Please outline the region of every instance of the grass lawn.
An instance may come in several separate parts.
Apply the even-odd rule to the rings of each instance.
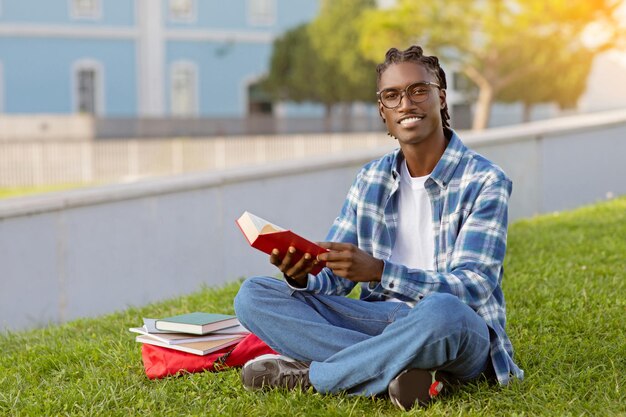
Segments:
[[[524,382],[498,389],[483,382],[472,384],[436,403],[427,410],[413,410],[408,415],[449,416],[533,416],[626,415],[626,197],[571,212],[544,216],[518,222],[511,226],[504,284],[508,310],[508,331],[516,349],[517,361],[527,374]],[[143,373],[139,346],[126,328],[139,324],[143,316],[157,317],[197,310],[232,313],[232,300],[237,291],[238,282],[216,289],[204,289],[191,295],[94,319],[87,319],[39,330],[7,334],[0,337],[0,415],[91,415],[321,416],[389,416],[403,414],[384,399],[279,391],[248,393],[240,385],[238,369],[215,373],[192,374],[155,381],[148,380]]]

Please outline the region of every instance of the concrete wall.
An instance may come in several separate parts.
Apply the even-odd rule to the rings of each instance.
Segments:
[[[47,142],[56,141],[83,141],[92,140],[95,136],[95,120],[90,116],[83,114],[64,115],[56,114],[20,115],[14,115],[0,114],[0,146],[5,142],[13,142],[21,143],[31,141]]]
[[[314,240],[323,239],[342,202],[355,173],[362,164],[389,150],[381,148],[321,158],[278,163],[274,165],[160,179],[142,182],[0,201],[0,329],[20,329],[95,315],[195,291],[203,284],[215,285],[253,274],[275,274],[264,254],[249,248],[233,221],[246,209],[284,227],[291,228]],[[514,189],[510,211],[513,219],[551,211],[569,209],[614,195],[626,194],[626,112],[613,112],[463,135],[466,143],[502,166],[513,179]]]

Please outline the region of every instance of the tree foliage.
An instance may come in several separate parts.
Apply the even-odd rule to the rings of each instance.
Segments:
[[[358,48],[360,33],[359,23],[361,14],[368,10],[374,10],[375,0],[322,0],[320,13],[316,19],[312,21],[309,27],[309,33],[312,45],[321,60],[321,64],[336,69],[335,78],[340,80],[341,88],[340,94],[344,102],[362,101],[367,102],[375,101],[375,64],[371,61],[365,59]]]
[[[278,100],[286,100],[298,102],[310,101],[324,104],[328,118],[335,104],[360,101],[369,102],[375,101],[375,64],[364,59],[357,46],[360,34],[357,24],[359,20],[359,13],[373,6],[374,0],[335,0],[322,2],[320,14],[313,22],[294,28],[275,40],[270,65],[270,70],[263,86]]]
[[[497,101],[508,103],[521,102],[524,106],[524,121],[529,121],[532,106],[542,103],[552,103],[557,105],[562,109],[575,108],[580,97],[584,92],[593,60],[593,54],[589,49],[581,47],[563,47],[565,41],[558,36],[554,36],[547,39],[543,38],[528,39],[524,48],[520,48],[519,62],[532,61],[536,63],[534,67],[524,75],[517,78],[498,91],[495,97]],[[500,70],[504,73],[513,70],[503,66]]]
[[[426,50],[439,56],[443,61],[454,65],[476,84],[478,91],[474,124],[474,128],[481,129],[487,126],[491,104],[496,98],[510,100],[518,99],[530,103],[549,101],[568,106],[575,103],[584,90],[584,81],[589,71],[590,63],[595,55],[616,45],[617,41],[624,38],[614,13],[623,0],[448,0],[444,2],[437,0],[399,0],[396,7],[385,10],[369,10],[362,16],[360,46],[362,53],[372,59],[380,60],[388,47],[392,45],[403,48],[415,43],[422,45]],[[584,32],[594,27],[602,33],[603,39],[592,46],[586,45],[581,38]],[[546,86],[545,90],[526,91],[537,83]]]
[[[311,44],[308,31],[308,26],[304,24],[286,32],[274,42],[269,74],[264,82],[264,88],[268,90],[276,100],[287,100],[296,102],[313,101],[329,106],[341,101],[341,97],[333,84],[333,80],[330,76],[335,70],[329,66],[322,64]]]

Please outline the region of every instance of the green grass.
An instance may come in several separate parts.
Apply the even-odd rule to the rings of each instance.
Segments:
[[[28,187],[10,187],[4,188],[0,187],[0,199],[38,194],[65,190],[84,187],[89,186],[89,184],[63,184],[59,185],[36,186]]]
[[[626,197],[575,211],[540,217],[515,223],[510,231],[504,288],[508,304],[508,331],[516,349],[517,360],[526,373],[526,380],[501,389],[482,382],[468,385],[425,410],[412,410],[409,415],[448,416],[533,416],[626,415],[626,313]],[[246,392],[240,384],[238,370],[215,373],[200,373],[154,381],[147,380],[143,372],[139,346],[126,329],[141,322],[142,316],[162,316],[197,310],[232,313],[232,300],[237,291],[238,282],[216,289],[204,289],[191,295],[94,319],[87,319],[39,330],[0,335],[0,415],[125,415],[344,416],[388,416],[402,414],[385,399],[277,391],[254,393]]]

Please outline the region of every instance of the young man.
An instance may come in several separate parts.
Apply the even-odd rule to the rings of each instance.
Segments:
[[[511,343],[505,332],[505,303],[501,287],[507,232],[507,209],[512,183],[498,166],[466,148],[449,126],[445,74],[435,56],[425,56],[418,45],[403,51],[389,49],[384,62],[377,67],[379,112],[390,136],[397,140],[401,148],[366,165],[357,176],[325,242],[320,244],[331,251],[312,259],[309,255],[292,264],[291,253],[282,254],[275,251],[269,260],[283,272],[286,282],[266,277],[254,277],[244,282],[235,300],[236,313],[244,325],[282,355],[260,357],[247,363],[242,370],[242,381],[247,389],[266,387],[311,388],[324,393],[345,392],[369,396],[388,392],[391,402],[404,409],[429,403],[447,383],[468,381],[483,375],[496,377],[500,384],[507,384],[512,377],[523,378],[523,372],[513,363]],[[316,277],[307,273],[317,261],[326,261],[326,267]],[[360,300],[345,297],[357,283],[361,284]]]

